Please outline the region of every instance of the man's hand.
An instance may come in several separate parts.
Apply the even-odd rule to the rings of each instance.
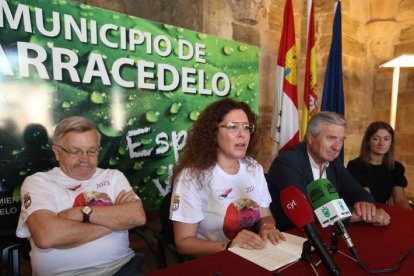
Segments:
[[[119,205],[123,203],[138,201],[135,194],[133,190],[129,191],[130,192],[125,192],[125,190],[122,190],[119,194],[116,199],[115,205]]]
[[[371,223],[376,226],[385,226],[389,224],[390,222],[390,217],[388,213],[387,213],[382,209],[377,209],[376,211],[376,215],[370,220],[366,220],[367,223]]]
[[[354,211],[357,216],[361,218],[360,219],[364,221],[368,221],[372,220],[373,216],[374,218],[376,214],[376,208],[374,204],[367,202],[356,202],[354,205]]]
[[[354,205],[354,209],[353,214],[352,221],[363,221],[369,223],[371,223],[376,226],[385,226],[389,224],[390,222],[390,216],[382,209],[377,209],[374,204],[367,202],[356,202]]]

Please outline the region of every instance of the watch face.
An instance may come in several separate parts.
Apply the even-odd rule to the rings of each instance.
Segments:
[[[92,208],[90,206],[86,206],[82,208],[82,213],[87,214],[85,215],[89,215],[92,211]]]

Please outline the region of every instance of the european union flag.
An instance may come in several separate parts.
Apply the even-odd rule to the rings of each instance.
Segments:
[[[335,112],[339,114],[344,115],[344,98],[343,85],[342,62],[342,50],[341,27],[341,3],[339,0],[336,4],[334,19],[332,41],[326,71],[321,108],[322,111],[330,111]]]

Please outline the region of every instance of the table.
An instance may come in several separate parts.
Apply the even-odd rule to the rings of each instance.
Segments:
[[[406,251],[414,246],[414,211],[385,205],[379,206],[391,215],[391,223],[386,227],[378,227],[365,223],[353,223],[348,227],[348,231],[360,256],[369,269],[375,269],[392,268],[396,266],[399,259]],[[155,272],[147,274],[152,276],[173,275],[194,275],[198,276],[207,275],[213,276],[242,275],[275,275],[275,274],[228,251],[224,251],[219,253],[202,257]],[[356,262],[349,259],[338,252],[331,254],[341,271],[341,275],[373,275],[363,270]],[[279,275],[315,275],[309,264],[303,261],[299,261],[279,273]],[[384,275],[413,275],[414,271],[414,254],[411,254],[403,263],[397,273],[388,273]],[[330,245],[330,238],[334,227],[322,228],[315,224],[325,243]],[[338,237],[339,250],[351,256],[351,254],[342,239]],[[316,269],[319,275],[329,275],[323,264],[320,264]],[[295,229],[288,232],[303,236],[302,229]],[[320,257],[314,252],[313,257],[317,259]]]

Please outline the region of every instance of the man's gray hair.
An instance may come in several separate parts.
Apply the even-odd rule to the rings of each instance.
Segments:
[[[90,120],[84,117],[78,116],[72,116],[61,121],[57,126],[54,133],[53,138],[53,144],[55,144],[59,145],[59,143],[67,133],[72,132],[76,132],[81,133],[86,132],[91,130],[95,130],[97,132],[98,136],[98,142],[100,145],[101,136],[94,123]]]
[[[309,133],[314,137],[315,137],[320,133],[322,125],[326,123],[329,123],[342,126],[346,129],[347,127],[347,123],[345,119],[341,115],[334,112],[324,111],[320,112],[319,112],[312,116],[308,123],[307,128],[307,133]],[[305,136],[305,140],[307,143],[306,134]]]

